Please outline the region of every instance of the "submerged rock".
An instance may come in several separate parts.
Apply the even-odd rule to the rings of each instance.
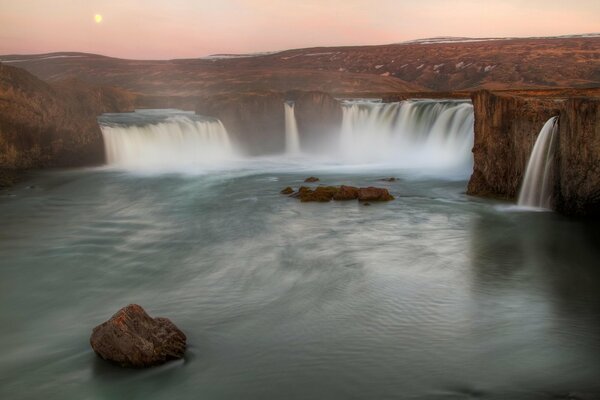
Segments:
[[[304,181],[304,182],[309,183],[318,182],[320,179],[316,177],[312,176],[307,178]]]
[[[287,187],[280,191],[281,194],[288,195],[293,193],[294,192],[293,188],[292,188],[288,186],[289,187]]]
[[[380,181],[387,182],[394,182],[398,180],[399,179],[394,177],[390,177],[388,178],[384,178],[380,179]]]
[[[180,330],[167,318],[151,318],[140,305],[132,304],[121,309],[107,321],[95,327],[90,338],[90,343],[97,356],[125,367],[141,368],[159,365],[168,361],[183,358],[186,346],[186,335]]]

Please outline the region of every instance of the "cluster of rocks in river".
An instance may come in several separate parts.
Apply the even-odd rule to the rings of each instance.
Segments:
[[[297,192],[291,187],[284,188],[280,193],[291,197],[300,199],[301,202],[328,202],[332,200],[341,201],[357,200],[361,202],[390,201],[395,197],[391,195],[387,189],[374,187],[364,187],[360,188],[352,186],[340,185],[342,186],[319,186],[312,188],[305,186],[300,186]],[[305,179],[305,182],[316,182],[320,179],[313,177]]]
[[[90,340],[90,344],[97,355],[104,359],[124,367],[142,368],[160,365],[168,361],[182,358],[186,348],[186,335],[180,330],[167,318],[151,318],[140,305],[132,304],[121,309],[108,320],[94,328]]]

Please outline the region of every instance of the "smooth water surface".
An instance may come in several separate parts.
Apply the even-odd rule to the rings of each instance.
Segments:
[[[249,164],[242,169],[215,171],[202,175],[169,174],[145,175],[104,169],[44,172],[0,198],[0,399],[521,399],[600,398],[600,237],[597,223],[569,220],[552,213],[506,212],[491,202],[465,196],[466,182],[434,179],[396,171],[327,169],[303,170],[268,165],[258,169]],[[139,303],[153,316],[168,316],[187,334],[189,345],[185,360],[148,370],[124,370],[97,359],[88,343],[92,328],[129,303]],[[386,186],[398,197],[394,202],[365,206],[356,202],[304,203],[278,194],[284,186],[298,187],[308,175],[318,175],[323,183]],[[397,175],[401,180],[388,184],[377,179]]]

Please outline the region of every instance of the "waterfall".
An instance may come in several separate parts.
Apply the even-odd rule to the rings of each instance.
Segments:
[[[297,123],[295,116],[294,109],[294,102],[284,102],[285,122],[286,153],[292,155],[296,155],[300,154],[300,146],[298,130]]]
[[[546,122],[539,134],[534,146],[527,166],[525,175],[519,195],[518,202],[518,206],[532,207],[548,209],[552,208],[552,188],[553,173],[554,155],[556,144],[556,137],[558,117],[553,117]]]
[[[385,103],[361,100],[344,102],[340,145],[343,157],[347,160],[355,162],[392,162],[414,168],[435,168],[458,167],[469,173],[472,166],[473,127],[474,119],[473,108],[469,101],[458,101],[414,100],[399,102]]]
[[[138,110],[133,113],[113,114],[104,114],[98,119],[104,139],[107,161],[109,165],[129,168],[130,167],[168,168],[172,167],[210,165],[216,163],[233,159],[235,155],[226,130],[221,121],[196,115],[192,112],[184,112],[176,110]]]

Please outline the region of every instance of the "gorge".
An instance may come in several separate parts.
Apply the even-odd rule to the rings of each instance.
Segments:
[[[600,37],[459,41],[291,50],[249,57],[219,57],[163,61],[118,59],[82,53],[0,57],[0,295],[2,299],[0,345],[0,398],[150,398],[280,398],[545,399],[596,399],[599,393],[600,240],[597,219],[600,209]],[[144,360],[115,358],[115,349],[126,332],[138,332],[129,343]],[[159,347],[162,319],[148,316],[169,316],[174,349]],[[142,335],[130,314],[140,315],[157,333]],[[128,366],[164,365],[148,371],[119,369],[104,359]],[[93,327],[115,315],[94,331],[91,350],[88,338]]]

